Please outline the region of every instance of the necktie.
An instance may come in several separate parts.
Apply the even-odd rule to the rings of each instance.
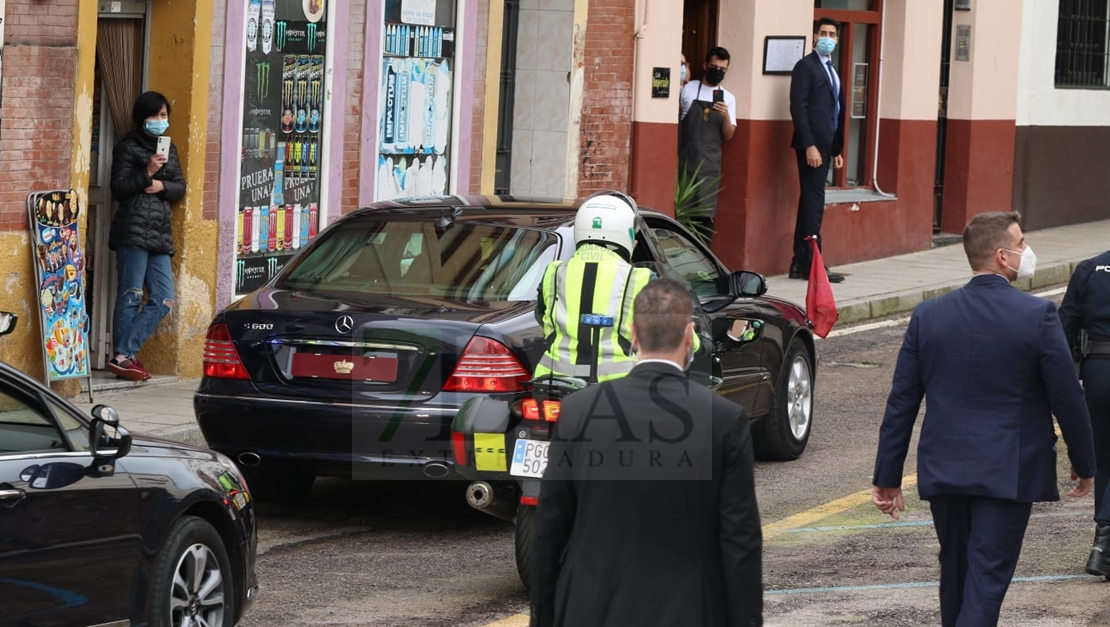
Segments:
[[[830,58],[826,63],[828,67],[830,77],[830,81],[832,85],[835,106],[834,107],[834,131],[838,129],[840,117],[840,105],[839,101],[840,87],[838,77]]]

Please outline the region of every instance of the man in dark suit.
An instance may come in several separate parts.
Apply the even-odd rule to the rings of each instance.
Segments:
[[[533,553],[531,594],[533,627],[627,627],[633,625],[660,627],[747,627],[762,624],[762,535],[754,487],[753,454],[748,419],[741,407],[690,381],[684,371],[692,355],[693,311],[689,288],[672,279],[659,279],[647,284],[634,301],[633,337],[641,362],[624,378],[577,392],[564,399],[554,434],[537,511],[537,529]]]
[[[903,468],[922,397],[927,399],[917,454],[918,488],[921,498],[929,501],[940,546],[940,596],[942,624],[946,627],[992,626],[998,623],[1001,605],[1016,566],[1033,502],[1059,500],[1053,420],[1055,414],[1067,446],[1074,479],[1081,478],[1069,496],[1084,497],[1092,486],[1095,464],[1089,415],[1054,303],[1013,288],[1009,282],[1033,276],[1036,257],[1024,241],[1017,212],[993,212],[975,216],[963,233],[964,248],[975,275],[965,287],[917,306],[904,336],[881,429],[873,481],[873,502],[883,512],[897,519],[896,510],[904,510],[901,488]]]
[[[788,276],[793,279],[808,279],[812,260],[811,246],[805,238],[816,234],[819,247],[821,243],[820,232],[824,212],[826,183],[830,162],[836,170],[843,166],[842,154],[844,133],[843,122],[845,107],[844,90],[830,54],[835,50],[840,23],[826,16],[814,22],[813,52],[797,62],[792,72],[790,90],[790,110],[794,128],[792,146],[796,153],[799,172],[800,194],[794,237],[794,254]],[[844,274],[828,272],[830,282],[844,281]]]

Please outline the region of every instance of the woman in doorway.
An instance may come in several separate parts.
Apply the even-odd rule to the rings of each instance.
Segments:
[[[111,192],[119,207],[113,219],[108,245],[116,253],[118,284],[113,321],[113,357],[108,363],[108,369],[119,377],[140,382],[152,376],[135,356],[158,324],[171,310],[174,304],[174,283],[170,260],[175,252],[172,235],[171,203],[184,197],[185,184],[176,149],[171,143],[167,154],[159,154],[157,150],[158,139],[169,127],[170,103],[161,93],[145,91],[135,102],[132,115],[136,127],[114,147],[111,171]],[[143,302],[144,285],[148,292],[148,300]]]

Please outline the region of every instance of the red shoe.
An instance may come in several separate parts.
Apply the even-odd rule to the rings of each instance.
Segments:
[[[131,360],[132,364],[144,373],[144,380],[148,380],[152,378],[152,375],[138,359],[136,358]]]
[[[144,381],[150,376],[134,359],[121,359],[113,358],[107,364],[107,369],[118,377],[132,381]]]

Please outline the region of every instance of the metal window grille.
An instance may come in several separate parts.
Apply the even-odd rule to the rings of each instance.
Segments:
[[[1103,88],[1110,87],[1110,17],[1110,0],[1060,0],[1059,10],[1055,75],[1055,87],[1072,87]]]

